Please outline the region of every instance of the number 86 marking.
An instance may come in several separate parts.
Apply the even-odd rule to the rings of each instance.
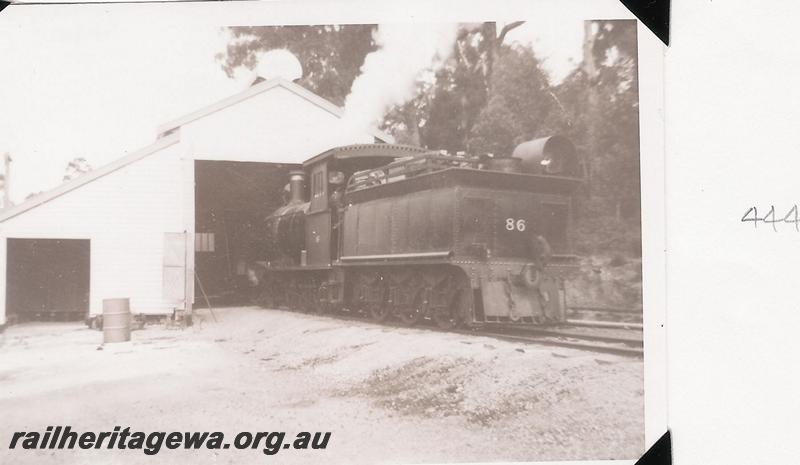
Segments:
[[[511,231],[518,230],[516,231],[524,232],[526,228],[526,220],[524,219],[507,218],[505,221],[505,229]]]

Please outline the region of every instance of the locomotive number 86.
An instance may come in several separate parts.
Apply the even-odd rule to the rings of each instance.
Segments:
[[[583,180],[583,167],[570,141],[557,136],[521,143],[510,157],[497,158],[450,155],[416,147],[387,144],[367,144],[333,148],[304,162],[302,169],[290,173],[288,202],[266,219],[268,251],[258,283],[263,304],[322,312],[359,312],[379,321],[394,317],[409,325],[430,319],[443,328],[494,323],[539,324],[557,323],[565,319],[563,284],[564,272],[574,267],[577,258],[570,254],[567,232],[571,216],[572,196]]]

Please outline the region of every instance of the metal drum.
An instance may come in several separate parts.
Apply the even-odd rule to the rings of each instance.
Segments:
[[[104,343],[123,342],[130,341],[131,327],[131,321],[130,304],[128,298],[119,298],[115,299],[103,299],[103,329]]]

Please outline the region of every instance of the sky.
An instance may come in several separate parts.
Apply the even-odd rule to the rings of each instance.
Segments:
[[[51,189],[61,183],[67,163],[77,157],[84,157],[96,168],[152,143],[156,139],[156,126],[245,89],[253,75],[244,72],[232,79],[225,74],[215,56],[225,48],[228,38],[222,27],[238,23],[208,12],[176,21],[174,15],[136,14],[142,9],[134,5],[100,5],[40,6],[10,6],[0,16],[0,37],[4,43],[0,59],[0,154],[9,152],[13,159],[11,171],[11,199],[18,204],[30,193]],[[531,45],[556,83],[573,69],[580,60],[583,24],[579,18],[564,22],[541,16],[510,33],[507,40]]]

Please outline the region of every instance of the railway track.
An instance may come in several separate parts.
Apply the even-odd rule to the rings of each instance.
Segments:
[[[531,344],[556,346],[602,353],[639,357],[643,357],[643,347],[631,347],[631,342],[626,341],[599,343],[583,338],[537,334],[523,335],[519,334],[501,333],[482,331],[471,333],[473,334],[491,337],[499,339]]]
[[[641,330],[596,328],[573,326],[567,324],[543,328],[537,327],[518,327],[503,325],[496,325],[465,329],[441,330],[428,322],[415,326],[415,329],[444,332],[474,336],[481,336],[522,343],[563,347],[601,353],[605,353],[636,357],[643,357],[643,342]],[[368,322],[400,328],[408,328],[394,319],[378,323],[355,313],[347,312],[341,312],[334,314],[322,314],[321,316],[352,321]],[[301,312],[311,314],[311,312]]]
[[[567,318],[573,320],[584,320],[600,322],[638,324],[642,324],[642,309],[636,309],[616,308],[602,307],[567,306]]]
[[[607,353],[611,353],[623,355],[643,356],[643,341],[641,331],[633,330],[620,330],[616,329],[610,331],[573,326],[566,324],[557,326],[543,328],[533,327],[500,327],[503,331],[499,333],[495,331],[488,333],[494,336],[511,337],[519,341],[528,341],[532,343],[561,346]]]

